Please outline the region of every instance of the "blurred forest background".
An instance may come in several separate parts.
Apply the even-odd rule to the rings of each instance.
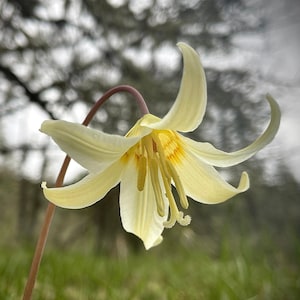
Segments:
[[[180,41],[188,43],[200,53],[208,81],[208,108],[203,125],[189,136],[197,140],[211,142],[220,149],[231,151],[247,145],[261,133],[269,119],[269,109],[263,97],[268,91],[282,104],[280,98],[286,91],[295,88],[295,82],[275,79],[276,69],[266,73],[259,58],[275,55],[273,51],[266,51],[264,42],[271,26],[266,7],[266,1],[224,0],[118,0],[52,0],[2,0],[0,4],[0,241],[0,249],[24,249],[35,244],[47,203],[43,197],[40,186],[41,180],[54,181],[63,157],[55,144],[37,130],[44,119],[62,119],[81,122],[92,105],[106,90],[119,84],[129,84],[141,91],[153,115],[163,116],[171,106],[178,91],[182,69],[181,56],[175,44]],[[243,243],[258,255],[270,256],[288,265],[298,266],[300,251],[299,236],[300,232],[299,183],[284,158],[295,155],[297,151],[284,153],[279,141],[275,142],[260,154],[239,166],[222,171],[235,185],[242,170],[249,171],[252,189],[223,204],[211,206],[190,202],[191,226],[184,228],[179,226],[165,231],[163,244],[153,251],[162,251],[175,247],[203,249],[218,259],[225,247],[231,254]],[[140,242],[122,229],[119,218],[118,189],[113,189],[104,200],[89,208],[79,211],[57,210],[51,230],[48,247],[63,250],[92,248],[96,253],[120,258],[144,251]],[[138,118],[136,104],[128,95],[122,94],[112,97],[97,113],[91,126],[110,133],[125,134]],[[79,178],[83,172],[74,164],[69,172],[68,183]],[[299,279],[293,283],[299,289]]]

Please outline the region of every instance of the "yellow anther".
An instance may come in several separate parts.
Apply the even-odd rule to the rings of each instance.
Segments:
[[[154,191],[157,207],[157,211],[160,216],[164,216],[165,214],[165,206],[163,196],[161,189],[159,178],[158,169],[158,162],[156,158],[151,158],[149,161],[149,166],[151,179],[152,185]]]
[[[170,177],[166,174],[164,168],[162,167],[162,163],[163,162],[159,161],[159,165],[162,176],[164,186],[167,199],[168,199],[170,210],[169,214],[170,214],[169,220],[165,221],[164,223],[164,227],[169,228],[173,227],[175,224],[177,220],[178,210],[176,203],[171,190],[171,181]]]
[[[145,156],[143,156],[138,159],[138,170],[137,187],[139,191],[142,191],[144,188],[146,175],[147,169],[147,160]]]
[[[183,187],[179,176],[176,170],[170,161],[167,160],[167,165],[170,175],[171,176],[173,180],[177,191],[179,196],[181,206],[185,209],[187,209],[189,205],[185,192]]]
[[[144,145],[149,159],[153,158],[154,153],[153,148],[153,141],[151,137],[147,136],[143,138]]]

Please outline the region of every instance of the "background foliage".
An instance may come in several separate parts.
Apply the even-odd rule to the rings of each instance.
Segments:
[[[40,192],[39,182],[45,178],[52,178],[55,147],[48,139],[24,139],[21,135],[9,139],[7,128],[18,126],[25,130],[23,123],[18,124],[18,116],[27,114],[29,108],[34,108],[37,117],[81,121],[88,109],[107,89],[119,84],[131,84],[143,94],[153,114],[163,116],[172,104],[178,91],[182,66],[180,56],[175,46],[178,41],[185,41],[198,50],[205,65],[205,58],[222,57],[229,62],[222,67],[212,62],[206,66],[209,101],[205,122],[202,127],[191,134],[194,139],[213,142],[216,146],[225,150],[237,149],[253,140],[261,131],[269,114],[261,95],[266,92],[259,81],[262,75],[245,68],[241,63],[234,63],[231,58],[237,56],[242,62],[246,55],[236,44],[237,37],[244,36],[250,39],[262,32],[267,24],[259,1],[226,0],[161,1],[157,0],[141,1],[128,0],[120,1],[67,0],[41,1],[4,0],[0,4],[0,139],[1,161],[0,199],[1,247],[21,247],[34,244],[46,204]],[[249,171],[252,182],[251,190],[221,205],[211,206],[192,203],[190,213],[193,219],[191,227],[165,231],[165,240],[159,251],[168,251],[178,244],[186,250],[189,246],[199,250],[205,243],[203,254],[207,253],[213,261],[224,261],[224,251],[231,251],[237,241],[248,249],[243,259],[255,248],[259,255],[267,255],[277,263],[283,263],[286,276],[291,275],[289,266],[299,259],[299,235],[300,229],[298,204],[299,184],[275,153],[267,152],[264,156],[259,156],[242,165],[224,173],[228,178],[237,179],[242,169]],[[98,254],[126,257],[141,250],[140,242],[122,230],[119,220],[117,190],[112,190],[104,200],[90,208],[80,211],[58,210],[48,243],[55,249],[82,249],[96,249]],[[99,111],[92,125],[106,132],[124,134],[136,120],[138,116],[135,104],[127,95],[116,95]],[[297,286],[296,277],[292,277],[293,287]],[[232,295],[224,299],[235,299]],[[35,120],[27,119],[28,124]],[[272,247],[267,247],[269,240]]]

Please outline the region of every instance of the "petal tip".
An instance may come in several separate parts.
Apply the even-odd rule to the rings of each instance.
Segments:
[[[250,185],[250,181],[248,173],[244,171],[241,176],[238,188],[239,191],[240,189],[240,192],[243,192],[249,189]]]
[[[51,120],[44,120],[46,121],[42,121],[44,122],[42,123],[40,128],[39,131],[46,134],[50,131],[48,130],[51,129],[51,126],[55,125],[53,124],[59,121]]]
[[[176,45],[179,49],[180,47],[180,49],[185,47],[189,47],[186,43],[182,42],[178,42]]]
[[[41,188],[43,189],[47,189],[46,181],[43,181],[41,184]]]
[[[160,235],[157,239],[157,240],[151,243],[147,243],[146,241],[142,241],[144,242],[145,249],[148,250],[154,247],[159,245],[163,241],[163,237]]]
[[[266,99],[267,99],[270,105],[271,109],[271,114],[277,118],[277,119],[279,118],[278,122],[279,120],[280,122],[281,113],[279,105],[275,99],[270,95],[272,94],[267,93],[266,95]]]
[[[189,132],[195,130],[201,123],[205,113],[207,99],[206,84],[206,80],[204,71],[199,54],[190,46],[180,41],[177,45],[182,54],[183,60],[183,70],[180,87],[175,101],[169,112],[164,117],[161,121],[151,125],[151,128],[156,129],[162,129],[167,128],[183,132]]]
[[[266,98],[269,103],[271,111],[271,119],[267,130],[267,132],[269,128],[268,140],[268,144],[274,138],[276,134],[279,129],[280,124],[281,120],[281,111],[279,105],[275,99],[268,93],[267,95],[266,93]]]
[[[187,44],[183,42],[178,42],[176,45],[181,51],[185,49],[188,49],[192,51],[198,55],[198,54],[192,47]]]

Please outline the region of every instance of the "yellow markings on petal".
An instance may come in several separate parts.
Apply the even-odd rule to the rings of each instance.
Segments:
[[[157,136],[160,142],[165,155],[167,159],[173,163],[179,163],[183,157],[184,155],[184,151],[182,145],[182,143],[178,136],[174,131],[169,131],[166,130],[162,131],[157,131]]]

